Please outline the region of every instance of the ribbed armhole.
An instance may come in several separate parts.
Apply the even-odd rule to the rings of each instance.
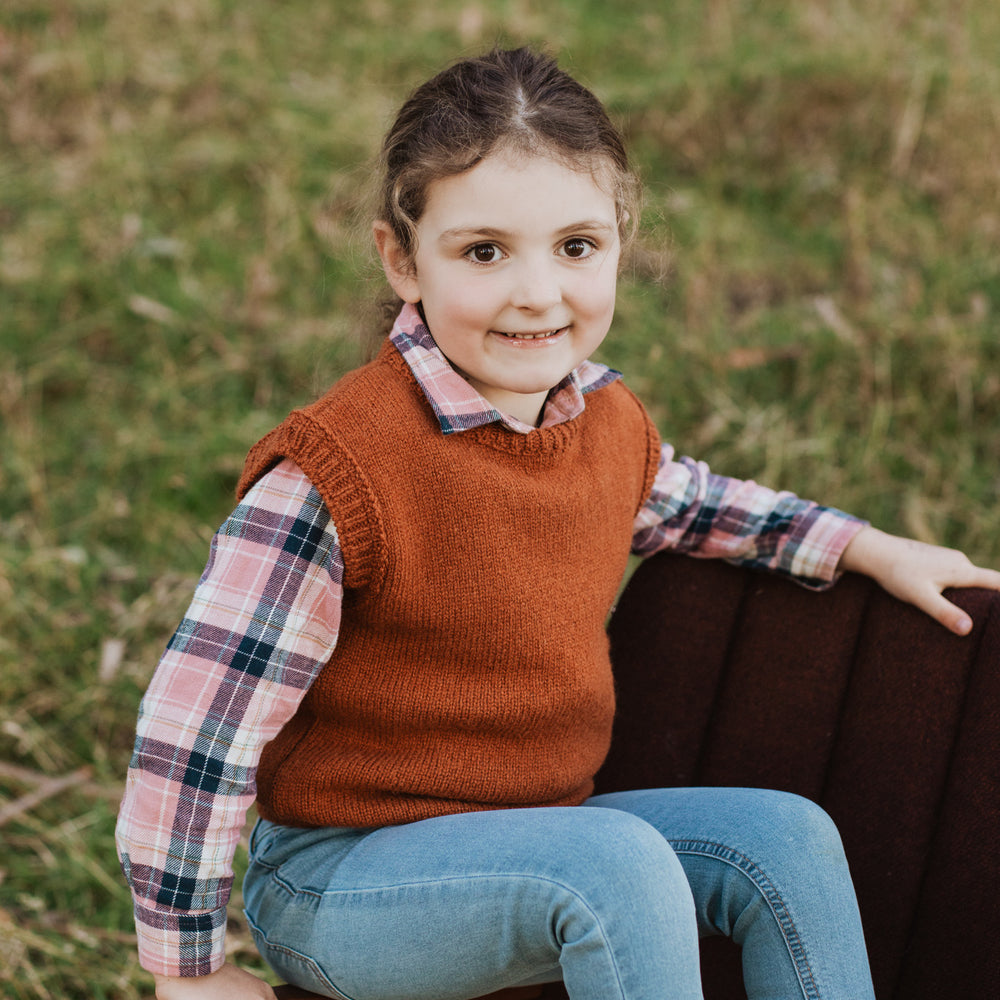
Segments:
[[[305,411],[299,410],[292,413],[281,426],[269,434],[251,450],[238,490],[240,497],[265,472],[283,458],[293,459],[320,493],[335,525],[345,565],[345,586],[353,588],[370,586],[377,590],[384,576],[387,558],[387,546],[380,506],[368,479],[349,451]]]

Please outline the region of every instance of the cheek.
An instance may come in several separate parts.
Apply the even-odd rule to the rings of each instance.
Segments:
[[[466,325],[481,325],[485,317],[491,317],[496,310],[498,297],[496,292],[487,281],[455,281],[441,286],[436,301],[436,312],[441,318],[459,326]]]
[[[610,317],[614,310],[616,296],[617,280],[617,272],[607,273],[603,269],[599,273],[590,275],[587,280],[579,282],[576,289],[576,296],[577,308],[596,319],[606,316]]]
[[[492,314],[485,306],[483,296],[469,290],[467,286],[454,283],[449,286],[440,286],[435,295],[427,295],[422,302],[424,313],[429,327],[439,346],[456,362],[469,343],[478,342],[477,332],[491,325]]]

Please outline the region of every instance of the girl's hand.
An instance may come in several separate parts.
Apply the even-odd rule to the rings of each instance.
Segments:
[[[195,977],[179,977],[154,975],[156,1000],[275,1000],[275,995],[271,987],[264,981],[230,963],[225,964],[211,975]]]
[[[843,551],[838,569],[859,572],[871,577],[891,594],[918,607],[957,635],[966,635],[972,630],[972,621],[964,611],[943,597],[941,592],[948,587],[982,587],[1000,590],[1000,572],[975,566],[965,555],[958,551],[887,534],[871,527],[864,527]]]

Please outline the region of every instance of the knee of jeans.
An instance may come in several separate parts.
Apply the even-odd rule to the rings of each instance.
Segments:
[[[847,864],[840,835],[833,818],[814,801],[792,793],[768,791],[756,803],[757,807],[747,817],[745,845],[753,856],[761,845],[765,846],[762,855],[775,861],[779,856],[793,862],[797,859],[804,864],[822,863],[828,865]],[[755,833],[760,843],[755,849]]]
[[[619,894],[624,887],[647,890],[653,895],[665,892],[682,897],[689,892],[686,876],[678,858],[665,838],[649,823],[633,814],[613,809],[600,809],[599,833],[589,845],[586,865],[588,878],[598,878],[603,886]]]
[[[840,834],[833,819],[823,808],[813,801],[803,797],[786,793],[784,808],[784,826],[787,834],[797,842],[808,844],[812,850],[831,855],[843,855],[843,849]]]

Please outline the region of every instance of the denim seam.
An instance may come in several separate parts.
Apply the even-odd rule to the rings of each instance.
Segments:
[[[767,903],[781,931],[796,970],[797,977],[806,1000],[820,1000],[820,993],[801,938],[778,889],[763,870],[744,854],[724,844],[694,839],[670,839],[669,843],[676,853],[717,858],[744,873],[754,884]]]
[[[260,862],[254,862],[270,870],[273,881],[290,896],[302,895],[320,899],[324,897],[344,894],[380,892],[452,882],[479,880],[518,878],[556,886],[566,892],[578,901],[592,917],[605,943],[610,941],[599,915],[579,892],[559,881],[532,873],[514,872],[462,875],[389,884],[367,888],[348,888],[316,891],[311,889],[297,888],[279,875],[279,868]],[[625,994],[620,968],[611,948],[606,947],[616,979],[620,999],[624,1000]],[[560,942],[560,954],[563,947]]]
[[[341,991],[329,978],[316,961],[310,956],[298,950],[271,940],[266,932],[256,924],[245,909],[244,914],[248,924],[255,936],[259,936],[260,942],[266,945],[268,949],[294,958],[309,966],[313,970],[315,975],[320,979],[343,1000],[352,1000],[349,996]]]

